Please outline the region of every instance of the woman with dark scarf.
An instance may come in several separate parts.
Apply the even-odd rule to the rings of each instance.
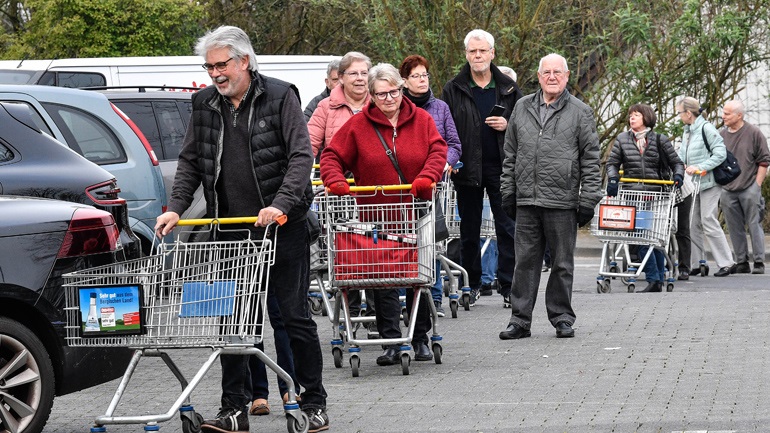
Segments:
[[[418,107],[427,111],[434,120],[439,133],[447,144],[447,163],[444,171],[449,173],[453,171],[452,167],[459,161],[462,153],[462,146],[448,105],[443,101],[435,97],[430,88],[430,82],[429,63],[425,58],[419,55],[410,55],[404,59],[399,68],[399,72],[404,81],[404,96]],[[436,281],[432,289],[432,297],[439,317],[445,317],[445,312],[442,306],[443,290],[443,282],[440,276],[440,262],[437,261],[436,269],[437,273]]]

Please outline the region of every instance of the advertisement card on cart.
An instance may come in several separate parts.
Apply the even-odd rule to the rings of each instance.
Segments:
[[[636,207],[632,206],[600,204],[599,207],[598,229],[611,230],[632,231],[635,229],[636,221]]]
[[[80,328],[81,337],[101,337],[117,335],[139,335],[143,334],[144,319],[142,315],[142,285],[121,285],[119,286],[85,287],[79,288],[79,305],[81,321]]]

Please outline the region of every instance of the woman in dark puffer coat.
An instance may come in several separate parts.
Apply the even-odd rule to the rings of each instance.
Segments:
[[[606,165],[608,181],[607,188],[607,196],[617,196],[620,166],[624,167],[624,177],[632,178],[647,179],[672,180],[672,173],[675,185],[678,189],[683,182],[684,166],[667,136],[654,132],[653,128],[656,122],[656,116],[652,108],[645,104],[635,104],[629,108],[629,120],[630,130],[619,135],[616,139]],[[661,292],[665,278],[666,267],[664,253],[658,249],[654,249],[644,268],[648,286],[641,292]],[[649,247],[643,244],[639,249],[639,257],[644,257]]]

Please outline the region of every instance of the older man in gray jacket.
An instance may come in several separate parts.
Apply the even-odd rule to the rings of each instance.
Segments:
[[[538,76],[542,89],[519,100],[510,118],[505,138],[505,157],[501,179],[503,206],[508,214],[517,221],[515,235],[516,262],[511,295],[512,315],[507,328],[499,334],[503,340],[529,337],[533,311],[539,287],[541,271],[540,266],[546,244],[551,248],[552,268],[546,288],[545,300],[548,317],[559,338],[574,337],[573,325],[576,319],[571,303],[577,226],[584,226],[591,221],[595,207],[602,195],[598,137],[592,109],[566,91],[569,74],[566,60],[558,54],[549,54],[540,61]]]

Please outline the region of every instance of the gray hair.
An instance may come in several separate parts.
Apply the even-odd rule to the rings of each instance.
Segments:
[[[352,51],[345,54],[339,62],[338,72],[343,75],[347,69],[356,61],[362,61],[366,63],[367,69],[371,69],[372,65],[371,61],[369,57],[359,52]]]
[[[515,81],[517,81],[517,75],[515,71],[511,68],[506,66],[498,66],[498,68],[501,72],[509,77]]]
[[[745,114],[745,106],[741,100],[736,99],[734,100],[729,101],[724,105],[726,106],[729,104],[733,110],[735,114]]]
[[[700,115],[703,110],[701,107],[700,103],[697,99],[688,96],[683,98],[676,103],[676,106],[681,106],[683,110],[690,112],[696,119]]]
[[[538,68],[538,72],[541,72],[543,63],[547,58],[555,57],[561,60],[563,64],[564,69],[564,73],[569,71],[566,59],[562,56],[556,53],[552,53],[543,57],[539,62]]]
[[[208,52],[213,49],[224,48],[228,48],[230,56],[240,60],[247,56],[249,57],[249,65],[248,69],[252,71],[258,71],[258,66],[255,52],[248,36],[242,29],[232,26],[221,26],[208,32],[197,41],[195,48],[195,53],[200,56],[205,58]]]
[[[332,59],[327,66],[327,77],[329,77],[333,71],[339,71],[340,59]]]
[[[490,49],[494,49],[494,37],[489,33],[483,30],[479,29],[474,29],[467,34],[464,40],[464,45],[466,50],[467,50],[469,42],[472,39],[483,40],[489,43]]]
[[[400,88],[404,85],[405,80],[401,77],[399,72],[393,65],[386,63],[380,63],[369,70],[368,81],[368,87],[370,94],[374,95],[374,85],[376,81],[381,80],[385,81],[392,85],[396,86]]]

